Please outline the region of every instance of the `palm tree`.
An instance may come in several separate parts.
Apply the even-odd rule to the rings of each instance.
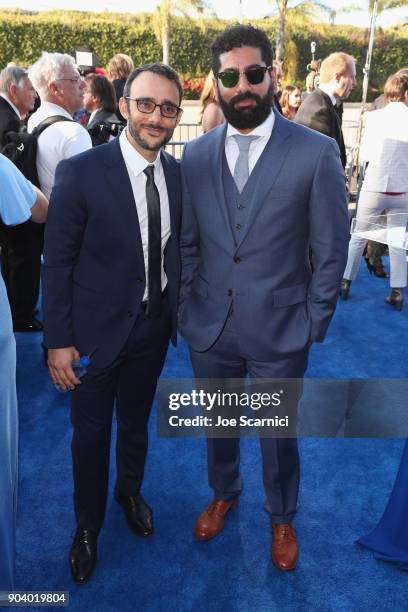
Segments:
[[[285,40],[285,35],[286,21],[288,14],[293,13],[301,14],[306,18],[310,19],[320,17],[324,14],[333,17],[333,9],[319,1],[305,0],[273,0],[274,4],[276,4],[278,16],[278,24],[276,36],[275,56],[278,61],[281,61],[283,55]]]
[[[407,6],[407,0],[379,0],[377,7],[377,15],[388,10],[400,8]],[[344,6],[338,9],[333,9],[332,13],[334,18],[338,13],[345,13],[361,11],[365,8],[359,5],[353,4],[348,6]],[[367,0],[367,8],[372,15],[375,0]]]
[[[377,13],[379,14],[387,10],[398,8],[406,7],[407,3],[407,0],[379,0],[378,4]],[[368,4],[371,13],[373,8],[375,0],[368,0]]]
[[[170,41],[171,33],[171,18],[174,13],[181,13],[184,17],[189,17],[193,14],[202,14],[208,6],[205,0],[161,0],[154,17],[154,23],[156,34],[161,42],[162,46],[162,62],[168,64],[169,62]]]

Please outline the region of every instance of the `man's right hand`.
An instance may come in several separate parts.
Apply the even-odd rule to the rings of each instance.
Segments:
[[[71,345],[71,347],[52,349],[48,349],[48,367],[53,383],[63,391],[72,390],[81,382],[75,375],[71,365],[72,361],[81,358],[75,347]]]

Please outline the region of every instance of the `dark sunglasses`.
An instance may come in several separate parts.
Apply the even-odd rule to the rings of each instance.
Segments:
[[[235,87],[239,81],[240,75],[244,74],[249,84],[253,85],[257,85],[263,82],[265,75],[265,73],[271,69],[271,66],[257,66],[255,67],[246,69],[242,72],[233,69],[229,69],[225,71],[217,73],[216,76],[221,82],[224,87],[229,88]]]

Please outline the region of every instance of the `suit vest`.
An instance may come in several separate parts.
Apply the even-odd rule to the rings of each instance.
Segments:
[[[235,244],[238,243],[242,233],[247,226],[252,200],[254,178],[254,171],[252,171],[244,188],[241,194],[238,190],[233,177],[230,171],[224,150],[222,158],[222,178],[225,203],[226,203],[230,225],[234,238]]]

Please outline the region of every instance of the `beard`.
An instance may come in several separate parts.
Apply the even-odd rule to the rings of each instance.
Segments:
[[[132,138],[138,143],[140,147],[146,150],[153,151],[158,151],[166,144],[170,141],[173,135],[174,129],[165,128],[159,125],[154,124],[146,125],[141,124],[138,129],[133,121],[129,118],[127,125],[127,128]],[[147,141],[142,138],[141,133],[141,128],[154,128],[162,130],[163,134],[163,138],[154,145],[149,144]]]
[[[220,92],[218,92],[219,103],[226,119],[231,125],[237,129],[253,129],[262,124],[270,114],[273,106],[273,89],[271,84],[268,89],[267,93],[262,97],[256,94],[249,92],[244,92],[235,96],[228,102],[221,96]],[[236,109],[234,104],[246,99],[252,99],[258,103],[254,106],[243,109]]]

